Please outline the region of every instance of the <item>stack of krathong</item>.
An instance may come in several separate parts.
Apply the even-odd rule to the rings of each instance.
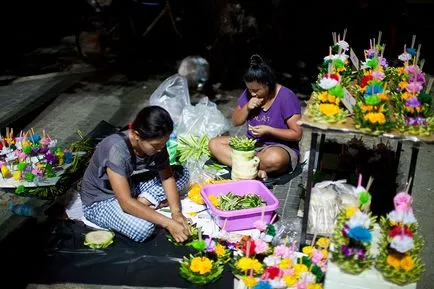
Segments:
[[[385,70],[388,66],[387,60],[383,57],[385,49],[385,45],[381,45],[381,33],[378,40],[378,44],[375,43],[375,38],[370,41],[370,48],[364,51],[365,59],[362,65],[359,75],[358,92],[356,98],[356,103],[354,107],[354,123],[356,128],[365,133],[370,133],[376,135],[389,131],[393,126],[391,108],[388,103],[390,97],[387,85]]]
[[[350,84],[351,78],[351,68],[349,64],[347,52],[349,48],[348,44],[345,40],[345,32],[342,40],[339,39],[340,37],[336,40],[335,33],[333,38],[334,44],[333,46],[329,48],[329,55],[324,57],[324,61],[321,66],[317,81],[313,86],[313,90],[310,102],[307,108],[308,115],[318,122],[323,123],[343,123],[349,115],[349,112],[343,104],[341,100],[345,97],[345,92],[344,88]]]
[[[0,162],[1,174],[3,181],[7,187],[32,186],[37,186],[46,183],[48,179],[56,177],[59,173],[63,171],[66,165],[71,164],[73,160],[73,154],[71,150],[61,148],[57,146],[57,140],[53,139],[43,130],[42,134],[36,134],[33,129],[26,132],[27,133],[20,132],[19,136],[14,136],[13,129],[6,128],[6,134],[3,138],[0,134]]]
[[[413,36],[411,47],[404,46],[404,52],[397,57],[402,62],[401,66],[394,68],[388,69],[389,81],[390,85],[393,89],[392,98],[395,109],[394,117],[396,120],[396,127],[403,133],[408,133],[414,135],[431,135],[434,131],[434,118],[432,108],[433,97],[430,91],[432,87],[434,79],[432,78],[427,82],[426,76],[423,70],[424,60],[419,60],[421,45],[418,45],[417,52],[414,46],[416,37]]]
[[[357,191],[359,199],[359,207],[349,207],[340,211],[338,215],[334,232],[332,236],[332,241],[331,252],[332,256],[331,260],[344,272],[352,274],[359,274],[373,265],[374,259],[371,251],[372,241],[372,232],[375,223],[375,219],[368,210],[371,197],[368,191],[361,186],[361,182],[359,177],[359,183]]]
[[[387,216],[380,219],[380,225],[382,234],[379,244],[379,254],[376,261],[376,267],[381,273],[386,280],[401,285],[417,282],[424,271],[424,265],[419,255],[423,245],[424,241],[418,230],[418,224],[413,212],[411,203],[413,198],[405,191],[397,194],[394,198],[394,210],[390,212]]]

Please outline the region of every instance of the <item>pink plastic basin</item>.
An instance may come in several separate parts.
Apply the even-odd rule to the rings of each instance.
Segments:
[[[240,180],[238,181],[234,181],[203,186],[200,192],[203,199],[209,209],[212,216],[217,225],[218,225],[221,229],[226,221],[225,230],[229,232],[233,231],[251,229],[255,227],[254,222],[261,219],[262,209],[264,213],[263,221],[268,224],[270,222],[275,211],[279,206],[279,202],[272,192],[261,182],[257,180]],[[229,211],[224,211],[216,208],[210,200],[208,196],[212,195],[218,198],[220,195],[230,193],[242,196],[246,194],[258,194],[268,205],[260,207]]]

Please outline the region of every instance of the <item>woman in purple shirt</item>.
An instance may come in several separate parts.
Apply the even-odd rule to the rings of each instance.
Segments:
[[[253,55],[250,59],[250,66],[243,77],[247,88],[238,99],[238,105],[232,115],[232,125],[237,126],[247,123],[248,127],[247,136],[257,140],[256,152],[260,160],[258,177],[265,181],[268,175],[279,175],[295,169],[299,159],[299,150],[298,143],[302,136],[302,129],[297,123],[301,116],[301,110],[298,98],[291,90],[277,83],[276,78],[272,70],[262,59],[259,55]],[[210,140],[209,147],[212,154],[218,161],[231,167],[231,149],[229,145],[229,136],[220,136]]]

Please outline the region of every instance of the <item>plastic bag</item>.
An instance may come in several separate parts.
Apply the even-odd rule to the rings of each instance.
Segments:
[[[230,129],[230,122],[217,107],[215,103],[209,100],[207,96],[203,96],[195,106],[189,105],[184,107],[179,125],[177,128],[178,135],[185,134],[191,134],[195,136],[201,137],[206,134],[211,138],[222,134]]]
[[[181,115],[183,110],[186,105],[190,105],[190,96],[189,92],[187,79],[179,74],[176,74],[171,76],[162,82],[159,86],[152,94],[149,101],[150,105],[155,105],[160,106],[167,110],[172,118],[176,127],[179,124]]]

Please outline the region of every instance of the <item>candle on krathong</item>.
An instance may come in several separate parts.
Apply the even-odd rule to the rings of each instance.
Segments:
[[[413,35],[412,37],[411,48],[414,48],[416,37],[416,35]]]
[[[342,40],[345,41],[347,30],[347,28],[345,28],[343,33],[343,37]]]
[[[378,44],[382,43],[381,42],[382,35],[382,31],[379,31],[378,36]]]

